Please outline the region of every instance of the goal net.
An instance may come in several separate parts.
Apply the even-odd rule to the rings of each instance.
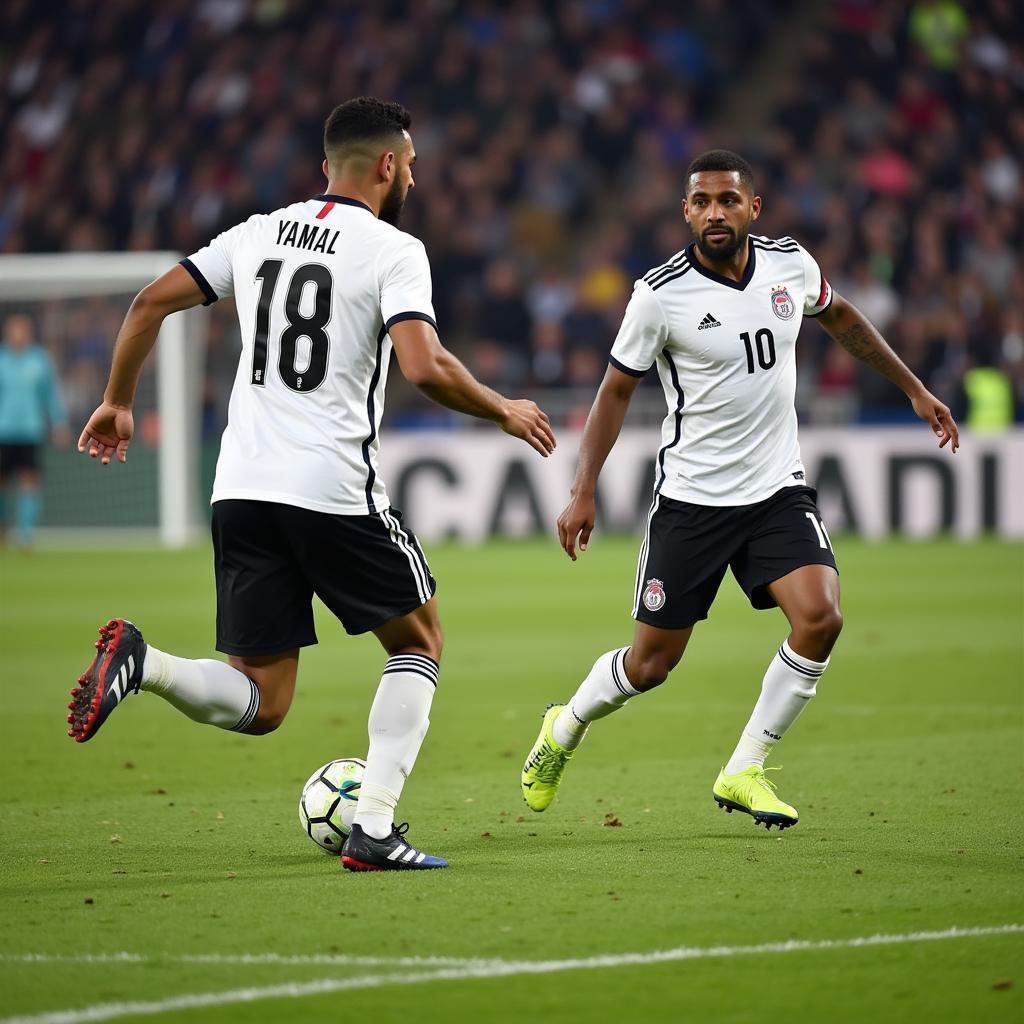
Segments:
[[[71,435],[69,445],[43,447],[42,532],[51,539],[75,543],[146,541],[177,547],[194,540],[206,520],[201,483],[200,406],[205,334],[203,318],[190,312],[171,315],[163,324],[154,354],[148,358],[140,379],[135,409],[135,433],[126,464],[105,466],[77,452],[76,443],[84,423],[103,395],[116,333],[135,293],[177,261],[176,253],[0,255],[0,327],[15,313],[29,317],[35,340],[49,352],[57,370]]]

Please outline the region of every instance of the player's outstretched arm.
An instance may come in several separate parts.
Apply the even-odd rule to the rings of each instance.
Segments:
[[[477,381],[457,357],[443,347],[432,325],[422,320],[406,320],[393,325],[389,332],[403,375],[432,400],[455,411],[495,422],[507,433],[525,441],[546,458],[556,447],[556,441],[547,415],[533,401],[508,399]]]
[[[577,469],[571,491],[570,501],[559,517],[557,523],[560,543],[571,559],[575,562],[577,538],[581,552],[586,549],[595,524],[596,512],[595,495],[599,474],[618,437],[633,394],[641,379],[609,366],[588,416],[580,446]]]
[[[959,437],[957,427],[948,407],[926,389],[924,385],[902,361],[867,318],[850,303],[835,293],[831,306],[818,319],[827,332],[852,355],[877,371],[903,390],[909,399],[916,414],[930,426],[938,439],[940,448],[951,442],[951,450],[954,454],[959,448]]]
[[[120,462],[125,462],[128,445],[133,434],[133,406],[137,384],[143,363],[153,347],[164,319],[172,313],[193,307],[204,301],[205,295],[188,272],[181,265],[176,265],[139,292],[126,315],[116,340],[109,379],[102,402],[90,417],[78,441],[78,450],[100,460],[105,466],[115,453]]]

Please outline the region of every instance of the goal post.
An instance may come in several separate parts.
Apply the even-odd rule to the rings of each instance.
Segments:
[[[125,469],[130,467],[137,453],[142,462],[155,462],[155,472],[137,477],[111,474],[102,481],[112,492],[109,523],[156,535],[164,546],[181,547],[194,540],[203,526],[200,492],[200,401],[204,355],[202,319],[190,311],[169,316],[160,330],[155,353],[147,362],[147,386],[139,389],[142,407],[136,414],[136,436]],[[53,352],[63,385],[70,367],[69,320],[89,326],[89,316],[104,319],[93,327],[94,343],[89,356],[95,364],[104,361],[98,349],[106,334],[106,359],[96,377],[100,382],[88,410],[100,401],[113,346],[115,318],[123,317],[134,294],[180,260],[175,252],[140,253],[85,253],[0,256],[0,319],[15,312],[28,314],[34,321],[37,340]],[[61,505],[61,518],[56,525],[62,532],[103,530],[103,515],[89,517],[84,508],[76,521],[74,496]],[[69,426],[75,442],[82,425],[74,419],[88,406],[88,397],[79,395],[79,407],[72,407]],[[156,489],[156,502],[151,495],[127,494],[125,484],[137,489]],[[152,453],[136,452],[145,446],[147,429],[152,438]],[[90,381],[95,373],[90,366],[84,376]],[[142,424],[139,413],[149,419]]]

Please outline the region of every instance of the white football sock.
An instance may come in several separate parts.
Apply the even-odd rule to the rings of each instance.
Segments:
[[[259,709],[260,695],[256,684],[242,672],[223,662],[210,659],[191,660],[173,656],[148,645],[140,689],[158,694],[194,721],[233,731],[244,731],[253,721]]]
[[[589,674],[566,706],[556,719],[553,726],[553,736],[558,744],[568,750],[575,749],[582,740],[590,722],[607,716],[618,710],[631,698],[640,692],[632,687],[626,674],[624,662],[628,647],[605,653],[597,659]]]
[[[429,713],[437,683],[439,667],[430,657],[416,654],[392,655],[386,665],[368,718],[369,748],[354,821],[370,836],[382,840],[390,834],[394,823],[394,812],[407,777],[411,771],[429,726]]]
[[[828,666],[828,661],[816,662],[794,652],[786,640],[782,645],[770,664],[764,677],[761,693],[737,746],[724,771],[729,775],[755,765],[762,766],[768,754],[799,716],[810,699],[815,695],[817,682]]]

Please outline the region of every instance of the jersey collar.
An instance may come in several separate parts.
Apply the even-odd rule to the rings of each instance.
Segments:
[[[756,251],[752,240],[748,235],[748,259],[745,271],[741,280],[737,281],[719,274],[704,266],[697,257],[695,251],[695,243],[691,242],[687,247],[687,255],[691,266],[702,275],[715,282],[737,290],[745,290],[753,276],[755,269]]]
[[[316,201],[328,202],[361,208],[372,214],[373,212],[369,206],[362,202],[348,197],[331,194],[322,194],[312,198]]]

